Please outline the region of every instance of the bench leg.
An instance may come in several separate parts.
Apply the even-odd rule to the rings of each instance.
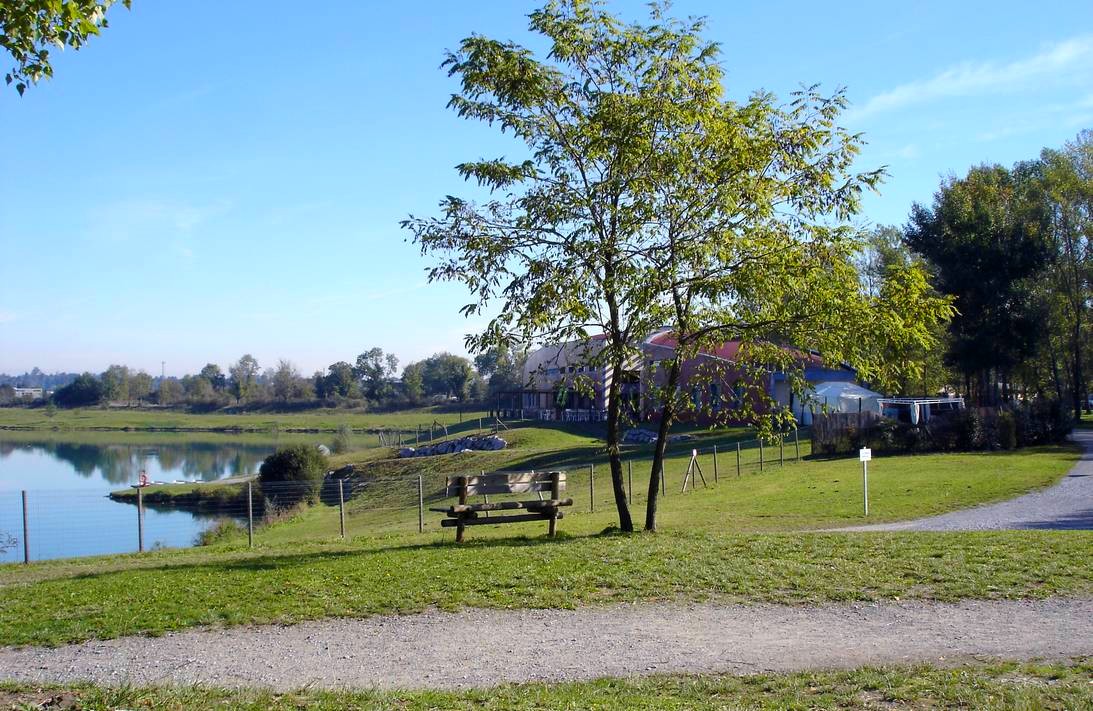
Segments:
[[[548,533],[549,537],[555,537],[556,533],[556,528],[557,518],[556,514],[551,515],[549,519],[549,526]]]
[[[456,528],[456,542],[461,544],[464,540],[464,535],[465,527],[462,523],[462,518]]]

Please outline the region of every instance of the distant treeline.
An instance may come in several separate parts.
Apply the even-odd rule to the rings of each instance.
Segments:
[[[360,408],[387,408],[447,401],[485,400],[492,392],[521,387],[524,355],[505,350],[492,350],[472,360],[448,353],[440,353],[406,365],[399,374],[397,357],[377,347],[359,354],[352,364],[341,360],[310,376],[303,376],[292,362],[282,359],[275,366],[263,369],[254,357],[247,353],[224,369],[210,362],[198,372],[180,377],[156,377],[124,365],[110,365],[103,373],[61,374],[47,375],[36,369],[24,376],[2,376],[13,381],[0,384],[0,405],[75,407],[115,404],[186,406],[195,409],[217,409],[230,406],[302,407],[320,405],[341,405]],[[35,402],[15,397],[14,387],[41,387],[55,392]]]

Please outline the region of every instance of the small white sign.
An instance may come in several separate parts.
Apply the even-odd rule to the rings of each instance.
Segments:
[[[871,461],[872,457],[871,449],[867,448],[861,448],[859,452],[859,460],[863,462]]]
[[[697,449],[692,449],[692,457],[697,457]]]

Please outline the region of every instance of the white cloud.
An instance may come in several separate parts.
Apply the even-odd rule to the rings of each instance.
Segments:
[[[860,119],[872,115],[944,98],[1015,91],[1037,83],[1075,77],[1083,78],[1093,71],[1093,36],[1080,36],[1049,46],[1039,53],[1026,58],[1003,64],[991,62],[976,63],[966,62],[946,70],[931,78],[909,82],[872,97],[860,107],[847,111],[848,118]]]

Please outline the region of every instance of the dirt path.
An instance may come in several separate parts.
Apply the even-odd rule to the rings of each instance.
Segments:
[[[287,689],[302,687],[455,688],[534,680],[572,680],[657,673],[751,673],[916,662],[952,663],[974,657],[1025,659],[1093,655],[1093,600],[1052,599],[1040,601],[976,601],[953,604],[917,602],[821,606],[633,605],[563,611],[485,610],[352,620],[330,620],[296,625],[193,631],[156,638],[136,637],[57,648],[0,648],[0,679],[35,681],[91,680],[109,685],[178,683],[268,687]]]
[[[1083,447],[1082,458],[1059,483],[1049,488],[1005,501],[910,521],[835,529],[841,531],[890,531],[903,530],[948,531],[1018,529],[1093,530],[1093,430],[1075,430],[1071,438]]]

